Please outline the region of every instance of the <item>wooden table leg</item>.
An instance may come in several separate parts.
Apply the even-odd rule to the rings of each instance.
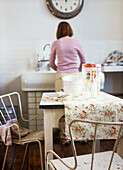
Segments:
[[[58,127],[58,122],[62,115],[64,115],[64,109],[45,109],[44,112],[44,132],[45,148],[45,169],[46,167],[46,154],[48,150],[53,150],[53,129],[54,127]],[[51,154],[49,157],[49,160],[52,160],[53,158],[53,157]]]

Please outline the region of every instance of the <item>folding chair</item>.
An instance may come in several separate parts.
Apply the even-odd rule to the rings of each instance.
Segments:
[[[39,146],[40,155],[41,169],[43,170],[42,152],[41,145],[41,140],[44,140],[44,132],[40,130],[36,131],[34,131],[21,127],[18,121],[17,109],[16,108],[14,104],[16,103],[14,102],[18,103],[19,112],[22,119],[22,120],[27,122],[31,121],[41,115],[39,114],[33,117],[29,120],[26,120],[23,116],[21,101],[20,94],[17,92],[13,92],[11,93],[0,96],[0,107],[1,105],[0,112],[0,133],[2,141],[4,141],[5,146],[6,144],[6,149],[3,163],[2,170],[4,169],[8,151],[9,146],[15,144],[19,145],[23,145],[26,144],[26,147],[22,163],[21,169],[23,168],[24,162],[26,155],[28,147],[28,144],[34,142],[38,142]],[[15,136],[17,137],[13,139],[13,136]],[[13,112],[13,114],[10,113]],[[11,107],[11,112],[10,110]],[[12,138],[12,142],[11,140]]]
[[[120,134],[123,124],[123,122],[103,122],[86,120],[82,120],[76,119],[78,120],[73,120],[69,125],[69,130],[71,142],[72,151],[73,153],[73,157],[61,158],[57,155],[54,151],[50,150],[47,152],[47,170],[51,168],[51,169],[56,170],[68,170],[68,169],[72,170],[76,169],[77,170],[90,170],[88,169],[95,170],[118,170],[123,170],[123,159],[115,152]],[[79,127],[85,124],[89,124],[93,126],[94,128],[93,143],[92,150],[92,154],[81,155],[77,156],[76,150],[73,137],[73,133],[72,132],[76,126],[74,125],[78,124],[79,122]],[[108,126],[106,125],[114,127],[115,126],[118,130],[117,137],[112,151],[103,152],[95,153],[95,145],[97,130],[99,126]],[[48,158],[49,154],[53,154],[54,157],[58,159],[51,160],[48,160]]]

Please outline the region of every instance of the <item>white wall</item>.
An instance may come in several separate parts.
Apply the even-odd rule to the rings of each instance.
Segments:
[[[23,96],[23,102],[26,107],[26,94],[21,91],[21,85],[20,76],[22,72],[34,70],[36,65],[35,64],[35,55],[37,51],[43,56],[42,50],[43,46],[47,43],[52,43],[56,38],[56,29],[58,24],[61,20],[51,15],[46,5],[45,0],[0,0],[0,78],[0,94],[2,94],[13,91],[19,91]],[[68,20],[72,27],[74,31],[74,38],[78,39],[81,42],[86,56],[87,62],[92,62],[101,63],[107,56],[111,51],[115,50],[119,50],[123,51],[123,24],[122,20],[123,14],[123,0],[85,0],[83,9],[79,15],[72,19]]]
[[[45,0],[16,0],[0,0],[0,17],[1,27],[0,34],[2,40],[19,40],[21,41],[26,40],[38,41],[36,40],[43,41],[49,41],[47,40],[53,41],[55,38],[55,33],[57,25],[60,20],[51,15],[46,6]],[[82,11],[78,16],[74,18],[69,20],[72,25],[75,32],[75,37],[81,40],[123,40],[122,18],[123,14],[123,0],[97,0],[89,1],[85,0],[84,6]]]

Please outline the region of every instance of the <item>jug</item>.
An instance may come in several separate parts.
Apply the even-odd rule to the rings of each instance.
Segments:
[[[101,70],[101,65],[99,64],[94,64],[88,63],[86,64],[82,64],[82,70],[83,80],[85,88],[86,90],[87,86],[89,90],[87,91],[90,91],[90,96],[92,97],[96,97],[98,93],[99,95],[100,91],[100,86]]]

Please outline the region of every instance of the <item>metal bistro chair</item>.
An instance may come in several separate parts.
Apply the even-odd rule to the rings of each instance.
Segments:
[[[123,126],[123,122],[102,122],[86,120],[81,120],[77,119],[79,120],[73,120],[69,125],[69,130],[71,142],[72,149],[73,153],[73,157],[61,158],[57,155],[54,151],[50,150],[47,152],[47,170],[49,169],[58,170],[68,170],[68,169],[72,170],[76,169],[77,170],[90,170],[88,169],[95,170],[123,170],[123,159],[115,152],[117,145],[118,141],[122,126]],[[79,123],[79,126],[84,123],[92,124],[95,128],[94,129],[94,134],[92,150],[92,154],[81,155],[77,156],[72,131],[73,128],[74,130],[74,123]],[[113,126],[118,126],[118,133],[117,138],[114,145],[113,151],[109,151],[105,152],[94,153],[95,151],[95,146],[97,127],[101,125],[102,126],[108,125]],[[48,158],[49,154],[54,154],[52,155],[58,159],[51,160],[48,160]]]
[[[9,146],[15,144],[19,145],[23,145],[26,144],[25,152],[24,155],[22,163],[21,169],[23,168],[24,162],[26,155],[28,147],[28,144],[34,142],[38,142],[39,146],[40,156],[41,165],[41,169],[43,170],[42,152],[41,145],[41,140],[44,140],[44,132],[40,130],[36,131],[34,131],[20,127],[19,123],[18,122],[17,110],[15,107],[14,103],[16,102],[18,105],[20,115],[23,121],[29,122],[30,121],[41,115],[39,114],[35,116],[29,120],[27,120],[23,117],[21,101],[20,94],[17,92],[13,92],[11,93],[0,96],[0,104],[1,108],[0,109],[0,127],[1,129],[7,125],[8,130],[11,131],[11,137],[12,137],[14,133],[12,133],[12,129],[13,127],[16,131],[14,132],[18,132],[16,134],[16,138],[12,139],[12,143],[10,144],[6,144],[6,149],[3,162],[2,169],[2,170],[4,169],[7,156]],[[13,112],[13,116],[12,113],[11,115],[9,109],[11,107]],[[13,120],[17,120],[13,123],[12,124],[8,124],[8,122],[12,122]],[[25,134],[25,135],[22,136],[21,133],[23,129]],[[4,133],[8,133],[8,131]],[[8,138],[9,140],[9,135]],[[26,132],[27,130],[27,134]],[[2,140],[2,137],[1,138]]]

